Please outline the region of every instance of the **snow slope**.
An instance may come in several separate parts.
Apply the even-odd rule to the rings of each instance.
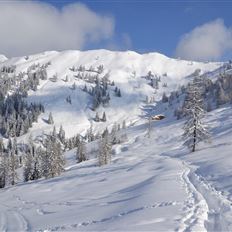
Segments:
[[[168,118],[163,121],[153,123],[151,138],[147,138],[147,124],[136,125],[127,129],[129,139],[126,143],[114,146],[114,152],[112,164],[102,167],[97,167],[95,158],[80,164],[75,164],[74,151],[70,151],[65,155],[68,161],[65,173],[55,179],[40,180],[7,188],[0,191],[0,199],[1,231],[28,230],[63,230],[67,231],[74,230],[89,230],[100,231],[104,230],[131,231],[143,231],[147,230],[154,231],[232,231],[232,198],[231,175],[232,161],[231,152],[232,146],[231,139],[232,135],[230,126],[232,122],[231,111],[231,105],[212,112],[207,115],[207,122],[211,126],[212,138],[212,144],[201,144],[197,152],[190,154],[182,145],[181,137],[183,121],[173,121],[172,117]]]
[[[0,231],[42,231],[46,230],[57,231],[84,231],[88,230],[101,231],[107,230],[132,231],[232,231],[232,195],[231,178],[232,158],[230,154],[232,149],[231,106],[226,106],[208,113],[206,119],[211,128],[212,140],[211,144],[202,144],[194,154],[190,154],[182,145],[182,132],[183,120],[177,121],[170,112],[166,112],[166,119],[159,122],[153,122],[151,137],[148,139],[146,112],[162,113],[163,108],[156,108],[155,103],[147,106],[144,102],[146,96],[154,96],[157,102],[161,97],[164,91],[168,93],[176,89],[183,83],[187,83],[191,74],[197,69],[201,69],[201,73],[217,70],[209,74],[213,77],[218,71],[222,63],[199,63],[172,59],[156,53],[145,54],[141,55],[131,51],[125,52],[112,52],[104,50],[82,52],[78,51],[48,52],[30,56],[28,60],[24,58],[13,58],[3,62],[0,66],[16,64],[18,72],[25,71],[31,65],[38,62],[42,64],[51,61],[48,71],[49,78],[57,72],[58,82],[42,81],[37,91],[29,94],[29,101],[42,102],[45,106],[45,113],[40,116],[38,123],[34,123],[29,133],[19,138],[26,141],[30,132],[34,135],[40,134],[44,131],[49,131],[53,128],[44,121],[52,111],[57,128],[62,124],[68,137],[80,132],[84,133],[89,127],[95,113],[89,109],[90,97],[80,89],[85,83],[76,79],[69,67],[83,65],[96,67],[103,64],[105,68],[105,73],[110,71],[110,77],[121,90],[123,98],[112,97],[109,107],[98,109],[100,113],[106,111],[108,122],[93,123],[94,129],[100,131],[116,122],[121,122],[126,118],[128,127],[126,131],[129,140],[122,144],[114,146],[112,164],[98,168],[96,158],[91,154],[89,160],[80,164],[76,164],[74,150],[65,154],[67,160],[66,171],[59,177],[46,180],[42,179],[5,188],[0,191]],[[141,76],[145,76],[149,70],[158,75],[167,74],[161,82],[169,84],[167,88],[161,87],[156,93]],[[67,104],[65,99],[68,95],[72,95],[72,105]],[[75,81],[78,88],[74,91],[70,88]],[[66,83],[62,80],[68,74],[70,81]]]
[[[50,61],[51,63],[47,70],[49,78],[56,74],[58,75],[58,81],[54,83],[48,80],[40,82],[37,92],[30,91],[29,101],[42,102],[45,106],[45,113],[40,116],[38,123],[34,125],[30,132],[32,135],[36,135],[43,131],[52,131],[52,126],[47,124],[45,119],[47,119],[49,112],[52,112],[56,127],[63,125],[68,137],[73,136],[78,133],[85,133],[92,121],[96,131],[102,130],[115,122],[121,123],[125,119],[129,124],[140,119],[142,115],[141,108],[147,96],[150,98],[154,96],[155,100],[159,100],[164,91],[168,93],[173,90],[177,89],[181,84],[185,83],[190,79],[186,78],[197,69],[201,69],[201,73],[212,71],[220,67],[223,63],[199,63],[172,59],[158,53],[139,54],[133,51],[121,52],[115,52],[104,50],[94,50],[90,51],[67,51],[61,52],[51,51],[29,56],[29,60],[24,57],[12,58],[0,64],[0,67],[4,65],[16,65],[16,73],[26,71],[29,66],[37,63],[44,64]],[[100,65],[104,65],[105,70],[104,74],[110,72],[110,77],[121,90],[122,98],[114,97],[114,87],[111,87],[110,93],[111,99],[109,107],[105,108],[100,107],[98,110],[100,117],[105,110],[109,122],[103,123],[94,123],[92,119],[95,117],[96,112],[90,111],[91,100],[90,96],[81,90],[84,86],[85,82],[74,77],[75,73],[69,69],[73,66],[77,67],[84,64],[87,69],[91,66],[95,68]],[[141,77],[146,75],[150,71],[155,75],[162,75],[160,89],[156,93],[146,80]],[[72,99],[72,106],[64,100],[70,95]],[[77,88],[74,92],[71,87],[75,81]],[[62,80],[68,75],[69,79],[67,83]],[[162,87],[162,83],[169,83],[167,88]],[[165,72],[168,76],[162,76]]]

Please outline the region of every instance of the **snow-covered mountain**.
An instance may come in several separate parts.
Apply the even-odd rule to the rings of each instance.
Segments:
[[[82,132],[84,136],[91,124],[95,133],[101,132],[107,127],[111,129],[114,123],[122,124],[125,119],[127,129],[120,130],[127,135],[128,139],[122,143],[113,146],[112,163],[98,168],[95,153],[97,145],[95,141],[88,144],[89,160],[77,164],[75,157],[76,149],[65,152],[66,164],[65,172],[61,176],[50,179],[41,179],[24,183],[20,179],[18,184],[0,189],[0,231],[80,231],[84,230],[101,231],[168,231],[232,231],[232,222],[231,154],[231,105],[224,105],[206,114],[205,121],[210,126],[211,138],[211,143],[205,144],[200,144],[196,152],[190,153],[183,145],[182,139],[184,119],[177,120],[173,113],[176,106],[160,102],[164,92],[168,95],[190,81],[193,73],[205,74],[214,81],[223,72],[230,73],[231,69],[225,71],[222,63],[201,63],[172,59],[158,53],[140,54],[131,51],[123,52],[115,52],[104,50],[82,51],[49,52],[6,60],[0,64],[0,68],[7,67],[15,67],[14,76],[27,71],[30,66],[35,65],[34,72],[37,68],[50,63],[46,67],[48,79],[40,81],[36,91],[30,90],[27,98],[28,102],[36,102],[44,104],[45,112],[39,115],[38,122],[34,122],[28,132],[17,139],[21,142],[28,142],[29,134],[33,137],[52,131],[54,125],[58,128],[62,125],[65,130],[66,136],[70,137]],[[89,90],[94,84],[79,77],[97,74],[97,68],[103,64],[103,71],[98,73],[100,79],[109,78],[108,90],[110,97],[109,104],[93,109],[93,96],[83,90],[86,86]],[[147,115],[164,113],[166,118],[160,121],[152,121],[149,129]],[[106,111],[106,122],[98,122],[94,120],[97,111],[100,116]],[[54,124],[47,124],[49,112],[53,114]],[[121,90],[121,98],[115,92],[115,87]],[[72,104],[66,100],[69,96]],[[23,78],[28,78],[26,73]]]
[[[47,69],[48,78],[53,77],[56,73],[58,80],[56,83],[49,80],[41,81],[37,91],[30,91],[28,100],[34,102],[41,102],[45,107],[45,113],[41,115],[38,122],[31,128],[30,133],[35,134],[44,131],[51,131],[54,125],[49,125],[44,121],[50,112],[53,114],[55,126],[58,128],[61,124],[64,128],[67,136],[72,136],[78,133],[85,133],[90,126],[91,122],[93,122],[93,127],[97,130],[103,129],[110,124],[116,122],[121,123],[125,120],[129,123],[139,120],[144,112],[141,109],[147,96],[150,100],[153,96],[157,102],[164,92],[169,93],[188,81],[188,76],[198,69],[203,73],[215,70],[221,66],[221,63],[199,63],[172,59],[158,53],[150,53],[142,55],[132,51],[122,52],[115,52],[104,50],[83,51],[46,52],[26,57],[12,58],[0,64],[0,68],[4,66],[16,65],[16,74],[27,71],[28,67],[34,64],[38,64],[42,65],[51,62]],[[104,71],[102,75],[109,73],[109,79],[115,82],[115,86],[110,88],[110,95],[111,99],[108,107],[99,107],[98,110],[100,117],[105,110],[108,119],[106,123],[94,123],[93,119],[97,113],[91,110],[91,100],[90,95],[82,91],[86,82],[75,77],[79,71],[72,72],[69,68],[82,66],[87,69],[91,67],[95,69],[100,65],[104,65]],[[153,75],[161,76],[161,83],[157,91],[149,85],[149,81],[142,78],[147,75],[150,70]],[[114,96],[114,89],[116,85],[121,91],[123,97],[119,98]],[[71,95],[72,104],[68,104],[65,99]],[[77,87],[75,91],[71,89],[74,82]],[[68,76],[69,82],[64,82],[65,76]],[[84,73],[92,75],[92,72],[85,71]],[[167,83],[168,87],[163,87],[163,83]]]

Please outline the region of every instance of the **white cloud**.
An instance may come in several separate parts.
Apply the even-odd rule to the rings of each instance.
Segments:
[[[10,56],[16,56],[40,52],[46,50],[83,49],[88,43],[97,43],[103,40],[109,39],[113,36],[114,30],[114,21],[112,17],[108,16],[100,15],[87,8],[84,4],[78,3],[71,4],[64,7],[60,10],[46,3],[27,1],[5,1],[0,3],[0,53]]]
[[[195,28],[190,32],[182,36],[177,46],[176,51],[176,56],[183,59],[192,60],[204,61],[209,60],[216,60],[221,58],[224,54],[232,49],[232,32],[231,28],[226,27],[222,19],[218,19],[213,21],[212,21],[202,25]]]

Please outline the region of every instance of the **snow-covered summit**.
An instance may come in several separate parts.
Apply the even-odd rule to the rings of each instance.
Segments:
[[[29,132],[38,134],[42,131],[51,130],[52,126],[47,124],[44,120],[48,117],[49,112],[52,112],[56,127],[63,125],[67,136],[72,136],[77,133],[84,133],[90,126],[92,122],[95,129],[99,130],[111,125],[115,122],[121,122],[126,119],[129,124],[139,120],[144,112],[140,110],[146,98],[151,99],[159,100],[164,92],[168,93],[188,81],[187,76],[191,75],[194,71],[198,70],[202,73],[213,71],[222,65],[222,63],[208,63],[192,62],[169,58],[159,53],[153,53],[141,54],[131,51],[112,51],[101,49],[102,50],[79,51],[71,50],[59,52],[55,51],[50,51],[23,57],[11,58],[0,64],[0,67],[14,65],[16,66],[16,74],[27,71],[29,67],[35,64],[43,65],[49,62],[50,64],[47,69],[48,80],[40,81],[37,91],[29,91],[29,100],[42,103],[45,107],[45,113],[40,116],[38,123],[35,124]],[[102,76],[107,74],[109,78],[121,90],[122,98],[115,97],[114,91],[114,87],[109,87],[109,92],[111,100],[109,106],[105,107],[99,107],[97,110],[101,116],[105,110],[108,119],[106,123],[94,123],[93,120],[96,112],[91,111],[91,97],[86,93],[82,91],[85,84],[91,89],[91,84],[77,78],[78,71],[71,71],[72,67],[77,68],[84,65],[86,69],[95,69],[103,64],[104,70]],[[161,79],[158,90],[151,87],[149,81],[144,78],[149,73]],[[72,100],[72,104],[68,104],[65,99],[70,96]],[[87,70],[82,75],[93,75],[94,73]],[[57,82],[49,81],[55,74],[57,78]],[[74,83],[77,87],[75,91],[71,90]],[[67,75],[69,82],[63,82]]]

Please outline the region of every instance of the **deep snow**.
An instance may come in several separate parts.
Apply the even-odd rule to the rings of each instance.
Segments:
[[[29,100],[43,102],[46,112],[40,116],[38,123],[34,123],[29,132],[34,136],[52,128],[42,120],[52,111],[56,126],[63,125],[67,135],[71,136],[79,132],[84,132],[89,128],[90,122],[95,113],[88,108],[89,96],[78,88],[74,91],[69,88],[75,80],[69,68],[74,65],[96,66],[103,64],[106,72],[110,71],[110,77],[122,91],[122,98],[113,97],[109,108],[100,108],[100,112],[106,111],[109,120],[105,123],[93,123],[95,131],[101,130],[115,122],[121,122],[126,118],[128,127],[126,131],[129,140],[122,144],[114,146],[112,163],[103,167],[98,167],[96,159],[90,155],[90,160],[77,165],[75,159],[75,150],[70,151],[65,154],[67,160],[66,171],[59,177],[47,180],[43,179],[27,183],[23,183],[0,190],[0,231],[8,231],[79,230],[156,231],[232,231],[232,213],[231,206],[232,202],[231,174],[232,162],[231,152],[232,124],[231,106],[225,106],[206,114],[206,121],[211,128],[212,140],[211,144],[200,144],[196,153],[191,153],[183,146],[181,137],[184,120],[177,121],[169,111],[164,111],[167,117],[163,120],[158,122],[152,122],[152,131],[149,139],[146,131],[148,127],[146,116],[147,110],[156,113],[163,113],[163,107],[156,108],[155,103],[147,106],[144,102],[146,95],[153,96],[159,101],[164,91],[169,92],[178,88],[180,84],[187,83],[189,75],[199,68],[204,72],[212,71],[220,67],[221,63],[200,63],[170,59],[160,54],[154,53],[141,55],[134,52],[112,52],[104,50],[82,52],[76,51],[54,52],[47,52],[31,56],[27,61],[23,58],[14,58],[6,61],[0,65],[17,64],[17,72],[26,70],[28,66],[36,62],[44,63],[51,61],[48,72],[50,78],[56,72],[59,80],[55,83],[48,81],[41,82],[38,91],[30,93]],[[167,72],[167,78],[168,88],[161,87],[156,94],[142,77],[150,70],[154,73],[161,75]],[[70,107],[65,101],[66,95],[72,95],[73,103]],[[69,75],[71,81],[67,83],[62,81],[65,75]],[[85,83],[76,80],[77,87],[82,87]],[[19,139],[26,141],[29,133]],[[211,76],[218,73],[217,69]]]
[[[212,144],[201,144],[197,152],[191,154],[182,146],[181,137],[183,121],[173,121],[165,118],[166,121],[153,123],[151,138],[147,138],[147,124],[141,124],[127,129],[129,139],[127,143],[114,146],[115,153],[111,164],[103,167],[97,167],[95,158],[80,164],[75,163],[74,155],[75,151],[70,151],[66,155],[68,161],[65,173],[56,178],[28,183],[6,188],[0,191],[1,219],[0,230],[72,230],[116,230],[120,231],[131,230],[145,230],[158,231],[162,230],[193,231],[231,231],[232,208],[232,199],[231,176],[230,172],[232,161],[231,152],[232,146],[230,125],[232,121],[230,106],[217,110],[207,115],[207,120],[212,128]],[[218,120],[224,117],[229,117],[226,121]]]
[[[58,129],[62,124],[68,137],[76,135],[78,133],[85,133],[90,126],[91,122],[93,122],[93,126],[97,131],[102,130],[107,126],[111,125],[115,122],[121,123],[125,119],[128,125],[140,119],[144,112],[141,109],[147,96],[150,98],[154,96],[156,101],[160,99],[164,91],[168,94],[171,91],[177,89],[180,85],[185,83],[189,80],[188,76],[193,73],[196,69],[201,69],[201,73],[212,71],[220,67],[223,63],[202,63],[185,61],[172,59],[158,53],[139,54],[133,51],[121,52],[115,52],[104,50],[82,51],[67,51],[61,52],[51,51],[29,56],[29,59],[25,60],[25,57],[12,58],[0,64],[0,67],[6,65],[17,65],[16,73],[26,71],[29,66],[33,64],[44,64],[50,61],[51,65],[47,69],[48,73],[48,77],[52,77],[56,73],[58,77],[58,81],[54,83],[48,80],[40,82],[37,92],[30,91],[29,101],[42,102],[45,106],[45,113],[40,116],[39,123],[34,125],[30,132],[34,136],[44,131],[51,131],[53,126],[47,124],[44,120],[48,118],[49,112],[52,112],[55,124]],[[114,97],[114,87],[111,87],[110,94],[111,98],[110,107],[106,108],[100,107],[98,110],[100,117],[105,110],[109,122],[103,123],[94,123],[93,119],[96,113],[89,109],[91,100],[89,95],[79,89],[84,87],[85,82],[74,77],[77,73],[70,70],[73,66],[77,67],[84,64],[87,69],[91,66],[96,67],[103,64],[105,69],[103,75],[110,72],[110,80],[115,82],[116,86],[121,88],[122,98]],[[146,80],[141,77],[146,75],[150,71],[154,74],[160,75],[162,80],[160,88],[157,92],[150,86]],[[65,99],[70,95],[72,99],[72,105],[68,104]],[[77,88],[74,92],[71,87],[75,81]],[[69,82],[62,81],[67,74],[69,78]],[[168,88],[162,87],[162,83],[168,83]],[[165,72],[168,76],[162,76]]]

